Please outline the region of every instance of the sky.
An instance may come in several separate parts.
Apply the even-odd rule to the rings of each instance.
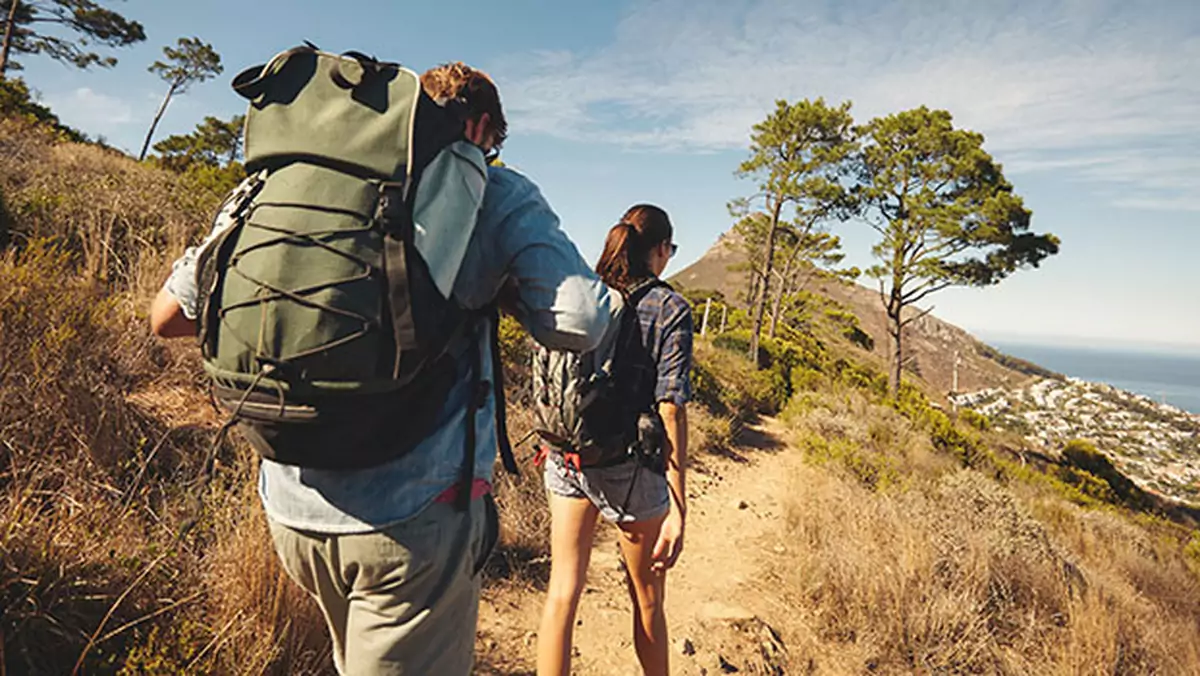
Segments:
[[[232,116],[245,108],[229,86],[234,74],[306,39],[332,52],[359,50],[421,70],[448,60],[463,60],[486,70],[498,82],[511,127],[502,158],[537,182],[585,257],[595,260],[607,230],[632,203],[651,202],[668,209],[680,249],[667,274],[701,256],[732,223],[725,205],[755,188],[733,172],[746,155],[750,128],[781,99],[851,100],[857,122],[923,105],[949,110],[957,126],[977,131],[1033,214],[1033,230],[1060,236],[1061,254],[988,289],[950,289],[930,298],[936,314],[990,340],[1200,352],[1200,3],[1177,1],[1027,0],[874,2],[861,0],[463,1],[416,2],[279,0],[231,1],[128,0],[105,3],[146,26],[146,43],[110,52],[121,60],[115,69],[81,72],[38,57],[24,57],[24,78],[65,122],[135,154],[167,85],[145,70],[180,36],[199,36],[221,53],[227,71],[172,102],[155,138],[191,130],[205,115]],[[854,221],[833,224],[853,265],[870,266],[874,230]]]

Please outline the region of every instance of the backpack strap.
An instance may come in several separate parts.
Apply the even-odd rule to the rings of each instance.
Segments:
[[[469,509],[473,490],[477,440],[477,416],[489,395],[495,398],[495,411],[499,451],[505,470],[516,476],[519,472],[507,431],[506,408],[503,380],[503,366],[500,360],[498,327],[500,318],[497,306],[493,305],[481,314],[481,321],[490,321],[491,326],[487,338],[490,344],[493,367],[491,383],[484,380],[478,326],[471,332],[473,339],[468,349],[472,382],[466,417],[467,423],[461,483],[458,495],[457,506],[464,511]]]
[[[623,347],[634,336],[633,329],[637,327],[637,306],[650,291],[661,286],[670,289],[670,285],[657,277],[651,277],[638,283],[622,294],[625,306],[620,319],[621,323],[614,352],[614,362],[618,359]]]
[[[499,453],[505,470],[511,475],[519,476],[519,471],[515,458],[507,427],[506,394],[505,396],[503,366],[501,358],[499,339],[499,331],[500,315],[498,306],[494,306],[491,315],[491,333],[490,338],[493,369],[493,395],[495,399],[497,432],[499,447]]]

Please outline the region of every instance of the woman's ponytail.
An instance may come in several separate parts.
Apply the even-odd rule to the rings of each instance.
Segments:
[[[595,269],[606,285],[625,293],[637,283],[654,276],[649,265],[649,254],[654,247],[671,238],[672,228],[665,212],[651,205],[637,205],[628,210],[623,219],[609,230],[603,252]]]
[[[607,286],[624,292],[640,278],[645,276],[645,253],[641,243],[642,237],[634,225],[626,221],[621,221],[611,228],[606,239],[603,253],[595,269]]]

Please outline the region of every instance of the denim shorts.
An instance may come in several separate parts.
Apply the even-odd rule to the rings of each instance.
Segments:
[[[556,495],[569,498],[587,499],[595,505],[604,519],[614,523],[627,523],[651,520],[667,513],[670,503],[670,493],[665,477],[633,460],[615,466],[586,468],[581,471],[565,466],[562,455],[552,452],[545,458],[544,481],[547,490]]]

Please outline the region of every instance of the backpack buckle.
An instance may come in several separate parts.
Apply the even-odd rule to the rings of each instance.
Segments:
[[[402,234],[405,214],[404,209],[406,185],[402,182],[387,181],[379,183],[379,196],[375,210],[374,219],[384,233],[392,234],[398,237]]]

